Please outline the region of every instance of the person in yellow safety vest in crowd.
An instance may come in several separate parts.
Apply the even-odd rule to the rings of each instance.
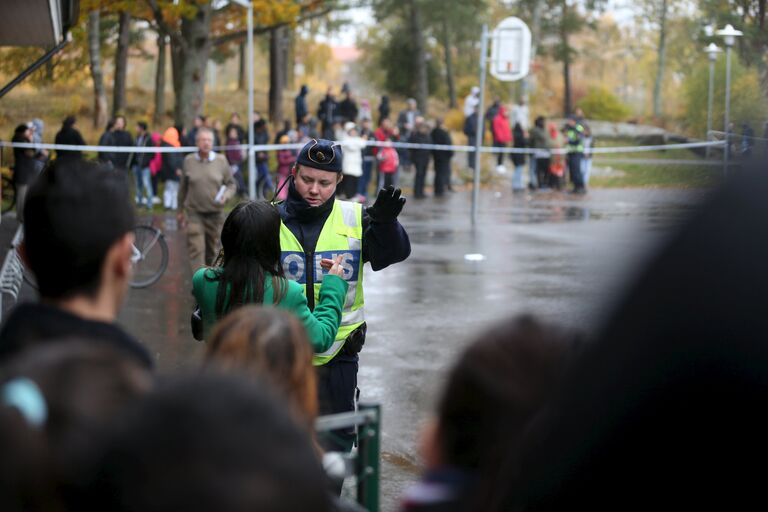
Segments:
[[[282,223],[280,234],[281,258],[286,277],[304,284],[309,308],[315,309],[323,276],[337,256],[343,256],[343,277],[349,285],[339,330],[332,346],[325,352],[315,354],[314,361],[317,371],[320,415],[354,411],[357,386],[358,355],[365,341],[366,331],[363,290],[363,265],[370,261],[372,270],[377,271],[408,258],[411,249],[408,235],[397,219],[405,203],[400,190],[389,187],[380,191],[374,204],[366,209],[359,203],[338,200],[335,196],[337,187],[343,178],[342,171],[343,154],[340,146],[328,140],[312,139],[302,148],[292,169],[288,185],[288,197],[279,206]],[[326,450],[350,451],[354,441],[354,428],[337,431],[321,442]]]

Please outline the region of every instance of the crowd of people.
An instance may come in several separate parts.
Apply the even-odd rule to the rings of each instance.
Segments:
[[[319,264],[327,271],[316,286],[314,311],[291,276],[297,269],[280,265],[282,243],[295,220],[265,201],[243,203],[228,215],[222,234],[223,259],[194,275],[195,294],[202,306],[207,344],[202,369],[158,379],[150,352],[115,322],[128,287],[135,208],[125,179],[102,164],[63,159],[46,168],[27,193],[22,257],[37,278],[40,301],[16,306],[0,331],[0,506],[3,511],[99,510],[134,511],[304,511],[359,510],[339,497],[337,485],[324,472],[322,461],[329,446],[313,430],[329,374],[317,362],[338,339],[335,331],[358,327],[348,320],[349,267],[342,255]],[[642,511],[661,503],[682,507],[744,504],[753,507],[762,501],[759,466],[767,451],[763,410],[767,360],[761,337],[763,274],[753,272],[768,255],[768,245],[755,235],[768,223],[768,178],[762,173],[743,173],[717,193],[668,242],[618,301],[591,341],[527,315],[505,320],[482,331],[456,358],[446,378],[432,419],[423,426],[420,445],[425,474],[402,495],[402,511],[551,510],[578,507],[613,511],[618,502]],[[288,197],[315,197],[305,179],[342,171],[331,142],[311,143],[299,152],[299,176]],[[379,235],[401,228],[395,221],[403,203],[394,196],[364,213]]]
[[[591,172],[592,154],[591,150],[594,146],[594,139],[590,126],[586,121],[582,109],[576,108],[560,128],[542,116],[537,116],[531,127],[529,108],[522,98],[515,106],[507,106],[497,96],[485,112],[481,133],[490,133],[493,146],[501,150],[496,154],[497,173],[506,175],[507,169],[504,163],[508,155],[513,167],[512,190],[517,193],[525,191],[524,175],[527,162],[528,172],[527,188],[531,190],[544,189],[561,190],[569,180],[573,192],[582,194],[586,192]],[[476,145],[478,122],[479,88],[474,87],[464,101],[464,131],[469,145]],[[475,169],[475,152],[468,152],[468,167]],[[517,151],[505,153],[502,149],[510,147]],[[565,156],[555,151],[564,148]]]
[[[450,155],[419,148],[399,151],[387,143],[441,144],[441,121],[430,127],[412,101],[392,122],[385,108],[373,133],[354,105],[354,96],[346,90],[344,107],[325,98],[320,112],[346,112],[342,118],[322,119],[338,142],[310,136],[300,151],[278,154],[277,184],[285,190],[284,202],[246,201],[226,213],[223,204],[237,193],[242,154],[229,154],[246,133],[234,115],[226,131],[225,150],[216,154],[217,132],[200,116],[189,132],[173,126],[156,135],[141,121],[130,134],[125,118],[117,117],[102,137],[105,147],[196,146],[191,153],[104,152],[92,163],[74,151],[58,151],[52,163],[43,150],[18,148],[27,183],[23,205],[25,235],[19,254],[36,278],[40,300],[15,306],[0,332],[0,510],[234,511],[247,510],[301,511],[356,510],[339,498],[339,484],[324,473],[323,458],[329,451],[351,451],[355,430],[343,429],[326,439],[313,432],[317,415],[354,410],[359,354],[366,340],[362,266],[369,261],[374,272],[407,259],[412,248],[398,217],[406,201],[394,187],[402,161],[415,166],[415,197],[423,197],[429,157],[435,159],[437,194],[450,188]],[[661,503],[688,507],[737,502],[758,503],[759,465],[768,449],[763,441],[766,352],[762,346],[762,273],[753,271],[768,255],[768,245],[756,236],[768,221],[768,177],[744,172],[713,197],[649,264],[589,342],[529,315],[506,320],[478,333],[449,370],[432,420],[424,426],[420,442],[425,474],[402,495],[403,511],[545,510],[579,507],[613,509],[620,503],[643,510]],[[202,367],[184,375],[155,376],[153,354],[115,321],[128,291],[136,204],[153,205],[153,166],[168,166],[188,238],[193,289],[207,346]],[[483,121],[501,131],[494,144],[536,148],[528,180],[552,186],[552,161],[544,153],[558,136],[577,149],[565,158],[575,191],[582,191],[588,178],[579,149],[589,131],[579,111],[554,133],[541,116],[529,127],[523,123],[524,103],[509,111],[502,105]],[[358,200],[367,155],[378,164],[382,189],[367,209]],[[74,118],[66,119],[56,141],[83,144]],[[513,155],[513,187],[521,188],[525,161]],[[21,124],[17,137],[34,143],[39,128]],[[269,142],[265,120],[254,115],[254,135]],[[303,140],[287,124],[276,141]],[[370,148],[362,143],[368,135],[384,144]],[[133,170],[135,188],[124,178]]]

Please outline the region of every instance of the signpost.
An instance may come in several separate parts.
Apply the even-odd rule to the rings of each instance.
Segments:
[[[489,37],[487,25],[483,25],[481,40],[480,71],[480,95],[477,113],[477,127],[475,149],[475,160],[473,180],[473,190],[471,212],[471,221],[474,226],[476,222],[480,183],[480,146],[482,146],[485,129],[484,108],[486,65],[489,61],[491,75],[502,81],[515,81],[523,78],[528,75],[530,67],[531,39],[531,32],[523,21],[515,17],[508,17],[500,22]],[[491,39],[491,56],[488,60],[487,53],[488,39]]]

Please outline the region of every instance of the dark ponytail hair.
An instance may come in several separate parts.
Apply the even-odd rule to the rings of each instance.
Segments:
[[[279,236],[281,219],[277,208],[264,201],[248,201],[240,204],[233,209],[225,220],[221,233],[222,251],[215,266],[221,266],[210,279],[219,281],[215,310],[218,318],[240,306],[250,303],[263,303],[266,274],[271,274],[273,280],[274,300],[275,305],[285,296],[287,286],[280,258],[281,253]]]

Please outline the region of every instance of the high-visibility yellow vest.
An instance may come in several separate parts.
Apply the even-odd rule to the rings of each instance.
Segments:
[[[362,221],[362,204],[335,200],[332,210],[320,233],[314,253],[307,254],[292,232],[282,222],[280,227],[281,260],[286,278],[296,281],[305,286],[305,294],[311,293],[307,288],[307,276],[311,274],[315,305],[319,300],[319,292],[322,281],[321,275],[328,273],[319,265],[323,258],[333,259],[342,254],[343,278],[348,281],[349,287],[343,310],[340,328],[331,347],[326,352],[314,354],[313,365],[319,366],[328,363],[341,349],[350,333],[362,324],[364,319],[363,274],[362,239],[363,232]],[[306,261],[309,257],[314,261]],[[311,267],[311,272],[306,271]]]

